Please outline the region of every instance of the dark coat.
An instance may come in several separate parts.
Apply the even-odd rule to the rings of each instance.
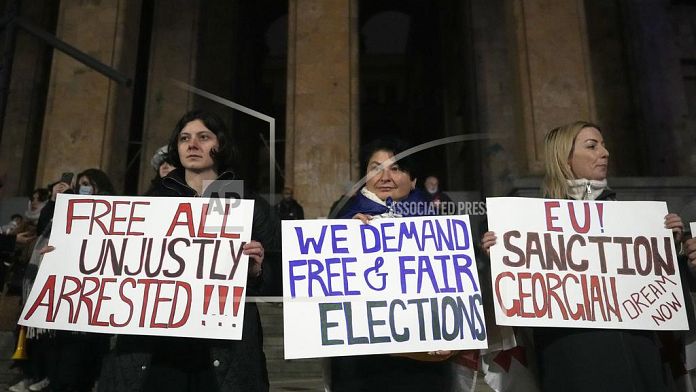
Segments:
[[[226,340],[122,335],[118,337],[115,348],[105,360],[99,384],[99,391],[267,391],[269,387],[265,355],[263,351],[263,336],[258,309],[254,303],[246,303],[242,339],[238,341]],[[263,274],[259,281],[248,283],[247,295],[274,294],[267,291],[267,279],[272,275],[277,259],[280,238],[278,221],[266,201],[257,197],[254,206],[252,238],[262,243],[265,251]],[[154,196],[175,197],[188,197],[197,196],[195,191],[186,184],[182,169],[177,169],[164,178],[160,187],[153,192]],[[234,175],[228,172],[221,175],[217,180],[234,180]]]
[[[667,386],[661,360],[657,334],[653,331],[605,329],[566,328],[533,328],[534,344],[538,362],[541,391],[571,391],[654,392],[667,391]],[[596,200],[615,200],[615,192],[606,189]]]
[[[452,383],[451,365],[447,362],[426,362],[388,355],[364,355],[360,356],[339,357],[331,358],[331,387],[333,392],[386,391],[401,391],[405,392],[428,391],[449,391]],[[358,192],[341,211],[340,218],[350,218],[357,213],[364,213],[370,215],[378,215],[389,212],[390,208],[369,199]],[[434,210],[426,208],[420,209],[421,213],[416,215],[407,212],[417,212],[418,209],[406,208],[402,202],[396,202],[389,206],[393,211],[404,216],[429,215],[422,213]],[[430,206],[430,202],[422,192],[415,190],[403,202],[420,203],[424,207]]]

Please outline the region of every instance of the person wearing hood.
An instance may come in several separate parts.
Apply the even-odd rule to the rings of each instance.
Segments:
[[[153,179],[151,181],[149,189],[144,195],[148,196],[152,195],[160,185],[163,178],[167,176],[176,167],[171,162],[168,155],[168,145],[164,145],[157,150],[151,159],[150,163],[155,172]]]

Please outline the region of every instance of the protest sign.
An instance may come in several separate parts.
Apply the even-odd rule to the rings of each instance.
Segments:
[[[638,202],[553,200],[522,198],[487,198],[489,230],[496,232],[497,242],[490,250],[493,291],[497,324],[505,325],[633,329],[688,330],[687,319],[672,232],[663,226],[667,210],[665,202]]]
[[[325,220],[283,221],[284,342],[286,359],[477,348],[487,348],[486,333],[481,294],[468,216],[375,219],[367,225],[358,220]]]
[[[163,198],[59,195],[57,199],[50,240],[55,249],[45,255],[32,289],[19,321],[21,325],[43,328],[106,333],[176,336],[227,339],[241,339],[249,257],[242,254],[242,246],[250,240],[254,201],[208,198]]]
[[[690,229],[692,237],[692,238],[696,238],[696,231],[695,233],[696,227],[696,222],[691,222],[690,225]]]

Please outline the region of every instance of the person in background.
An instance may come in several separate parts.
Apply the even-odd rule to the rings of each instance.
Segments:
[[[34,369],[41,369],[41,373],[35,372],[32,376],[36,379],[38,374],[46,374],[44,378],[29,386],[29,390],[37,391],[49,388],[51,392],[86,392],[92,390],[101,367],[102,359],[109,347],[109,336],[102,334],[27,328],[27,345],[30,357],[35,362],[29,365]],[[24,277],[23,293],[25,301],[31,290],[45,253],[52,251],[54,247],[48,246],[56,198],[59,193],[73,193],[83,195],[115,195],[116,192],[107,174],[95,167],[79,173],[73,186],[62,179],[53,185],[51,199],[42,210],[39,222],[40,237],[38,239]]]
[[[300,220],[304,219],[304,212],[302,207],[293,197],[293,189],[289,187],[285,187],[283,190],[283,196],[282,200],[277,203],[275,207],[277,216],[282,220]]]
[[[169,159],[168,152],[168,146],[164,145],[157,150],[153,156],[150,162],[155,172],[155,174],[145,195],[148,196],[152,195],[160,185],[163,178],[167,176],[175,168]]]
[[[50,193],[48,189],[44,188],[38,188],[33,191],[26,211],[24,215],[28,222],[33,223],[31,224],[36,225],[39,218],[42,210],[48,202],[50,197]]]
[[[22,224],[24,220],[22,214],[13,214],[10,219],[8,223],[0,227],[0,233],[6,235],[13,234],[17,234],[17,230]]]
[[[587,328],[538,328],[533,328],[534,342],[540,376],[540,386],[543,391],[641,391],[650,392],[667,391],[668,387],[663,369],[658,339],[655,331]],[[607,178],[609,155],[599,126],[588,122],[578,121],[551,130],[545,137],[545,174],[542,191],[544,197],[549,198],[580,200],[616,200],[616,193],[608,187]],[[665,218],[665,227],[673,231],[676,242],[680,242],[683,231],[683,223],[677,214],[668,214]],[[490,231],[483,234],[482,247],[486,255],[497,241],[495,233]]]
[[[424,182],[424,187],[435,207],[440,210],[442,204],[452,201],[450,197],[440,189],[440,184],[438,178],[435,176],[427,176]]]

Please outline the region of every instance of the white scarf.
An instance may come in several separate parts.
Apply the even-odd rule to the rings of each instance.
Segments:
[[[362,195],[371,200],[390,209],[382,214],[372,217],[375,218],[385,218],[402,217],[402,215],[398,214],[393,211],[394,202],[392,201],[391,205],[387,205],[386,201],[380,199],[377,195],[370,191],[366,187],[362,187],[360,191]]]
[[[568,196],[576,200],[596,200],[599,195],[606,189],[608,189],[607,180],[605,179],[600,181],[583,179],[574,179],[572,180],[567,180],[568,186]]]

